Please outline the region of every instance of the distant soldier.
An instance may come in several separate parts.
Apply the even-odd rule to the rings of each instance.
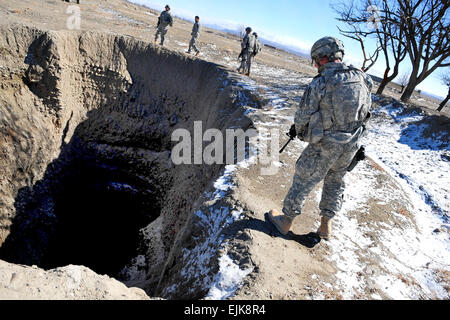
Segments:
[[[76,0],[77,4],[80,4],[80,0]],[[65,2],[69,2],[70,4],[70,0],[64,0]]]
[[[367,74],[352,66],[345,65],[342,61],[344,54],[344,47],[341,41],[332,37],[325,37],[315,43],[311,51],[311,57],[319,71],[319,75],[315,77],[305,92],[295,118],[295,122],[290,131],[290,137],[298,137],[309,144],[296,164],[296,169],[292,186],[284,202],[282,214],[273,209],[269,214],[269,219],[284,236],[288,233],[294,219],[301,214],[305,199],[319,182],[324,181],[322,196],[320,206],[321,224],[317,233],[323,239],[328,240],[331,233],[331,221],[340,210],[342,206],[345,186],[343,179],[346,173],[352,168],[355,159],[358,159],[362,149],[360,144],[361,138],[365,130],[365,125],[370,115],[372,80]]]
[[[166,35],[168,30],[167,31],[168,26],[172,27],[173,25],[173,19],[170,13],[170,9],[171,10],[169,5],[165,5],[165,11],[163,11],[158,19],[157,29],[154,42],[156,43],[159,35],[161,36],[161,40],[160,45],[162,46],[164,45],[165,35]]]
[[[242,57],[242,59],[240,67],[238,68],[238,72],[245,75],[249,76],[250,74],[251,65],[253,57],[254,50],[255,44],[255,38],[252,33],[251,35],[252,30],[250,27],[246,27],[246,34],[243,39],[241,45],[241,49],[242,49],[240,57]]]
[[[200,52],[197,46],[197,41],[199,37],[200,33],[200,22],[199,24],[200,19],[197,15],[195,18],[195,22],[193,26],[193,28],[191,34],[192,37],[190,42],[188,51],[186,52],[190,54],[192,49],[196,52],[196,56],[198,56],[199,52]]]

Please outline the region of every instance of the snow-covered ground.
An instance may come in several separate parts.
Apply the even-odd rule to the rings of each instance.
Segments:
[[[450,178],[449,147],[448,132],[425,134],[430,123],[422,123],[426,115],[415,111],[408,112],[400,105],[386,105],[375,110],[365,141],[368,155],[395,180],[398,186],[379,186],[373,169],[366,163],[359,165],[355,171],[346,177],[347,182],[346,199],[342,213],[335,219],[336,238],[330,242],[331,258],[339,270],[337,274],[340,289],[344,298],[351,299],[359,297],[366,291],[368,286],[375,290],[371,297],[375,299],[381,298],[375,291],[382,291],[385,297],[397,299],[437,298],[444,299],[449,297],[446,287],[448,279],[442,279],[441,275],[450,272],[450,245],[448,216],[450,207],[449,194]],[[260,126],[285,123],[290,118],[278,112],[289,105],[288,100],[299,101],[293,96],[301,93],[306,79],[294,72],[257,65],[252,72],[265,82],[264,95],[275,109],[264,112],[273,117],[273,123],[259,124]],[[361,214],[367,214],[369,209],[366,205],[369,199],[375,198],[380,202],[405,202],[405,196],[408,201],[407,210],[413,214],[413,221],[408,220],[401,212],[394,213],[398,221],[405,221],[400,227],[387,224],[383,225],[363,224],[347,213],[357,210]],[[381,269],[374,271],[367,267],[364,255],[377,261]],[[367,234],[375,229],[377,230],[377,246]],[[360,276],[369,273],[370,279]],[[398,194],[399,187],[404,193]]]
[[[375,111],[367,140],[367,150],[372,157],[389,168],[396,177],[407,183],[414,192],[421,196],[423,201],[428,204],[435,213],[442,215],[443,220],[447,220],[450,209],[450,162],[449,158],[450,152],[450,142],[448,138],[448,132],[441,131],[437,134],[427,135],[426,131],[432,124],[424,122],[426,115],[415,110],[409,112],[405,110],[401,104],[394,105],[389,104]]]
[[[430,124],[417,124],[427,116],[416,111],[407,111],[401,104],[395,105],[388,104],[375,110],[364,141],[368,156],[372,159],[393,178],[400,188],[388,184],[380,185],[367,162],[360,165],[346,177],[347,186],[345,194],[346,199],[342,212],[335,220],[335,239],[329,243],[332,253],[331,260],[337,265],[339,283],[335,285],[343,287],[343,297],[347,299],[358,298],[369,287],[383,292],[385,296],[394,299],[449,299],[449,294],[445,286],[449,284],[442,278],[442,274],[450,271],[450,243],[448,218],[449,208],[450,164],[448,158],[449,142],[445,134],[427,136],[424,132]],[[362,224],[350,213],[356,211],[358,215],[369,215],[369,209],[365,204],[371,199],[375,199],[379,203],[404,203],[407,198],[406,210],[413,214],[413,221],[402,215],[401,208],[394,209],[393,214],[401,226],[396,226],[388,223],[375,225],[369,222]],[[367,267],[367,259],[376,259],[380,269],[376,270]],[[375,231],[376,241],[366,235]],[[372,298],[377,299],[381,298],[377,293],[373,293]],[[371,280],[367,281],[367,274]]]

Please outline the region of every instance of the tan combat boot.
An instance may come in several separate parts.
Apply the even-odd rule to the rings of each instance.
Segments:
[[[317,232],[320,238],[325,239],[323,240],[329,241],[331,235],[332,227],[332,221],[331,219],[326,217],[322,217],[321,220],[321,224]]]
[[[276,211],[277,210],[274,210],[270,211],[268,216],[270,221],[277,229],[282,235],[287,235],[289,232],[291,228],[293,221],[292,219],[283,214]]]

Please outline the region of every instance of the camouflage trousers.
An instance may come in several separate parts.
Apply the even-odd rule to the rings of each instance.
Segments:
[[[347,172],[347,170],[360,147],[359,141],[346,144],[340,144],[332,142],[320,142],[317,144],[311,144],[306,148],[297,162],[293,184],[284,202],[283,213],[290,218],[294,218],[300,215],[304,203],[307,197],[316,186],[319,183],[323,180],[324,184],[320,206],[321,216],[332,218],[341,210],[345,185],[343,178]]]
[[[242,56],[241,66],[239,68],[240,71],[244,73],[250,73],[253,57],[253,53],[246,51],[245,50]]]
[[[193,35],[189,44],[189,48],[188,50],[189,54],[194,48],[194,51],[198,53],[199,51],[198,47],[197,46],[197,40],[198,38],[194,36]]]
[[[158,27],[155,36],[155,41],[159,40],[158,39],[159,34],[161,38],[161,40],[160,44],[163,45],[164,45],[165,37],[168,31],[167,27],[161,25],[159,26]]]

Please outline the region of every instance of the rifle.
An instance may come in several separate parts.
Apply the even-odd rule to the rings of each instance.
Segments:
[[[241,61],[242,57],[243,57],[244,49],[242,49],[240,55],[238,57],[238,61]]]
[[[282,154],[289,144],[294,140],[296,139],[291,137],[290,138],[287,142],[279,152],[281,154]]]
[[[284,152],[284,151],[291,142],[297,138],[297,133],[295,127],[295,125],[293,125],[288,133],[285,134],[290,138],[289,140],[283,147],[280,151],[280,154]]]

